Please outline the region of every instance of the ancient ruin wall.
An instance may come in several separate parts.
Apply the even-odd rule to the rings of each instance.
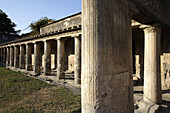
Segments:
[[[79,13],[74,15],[73,15],[59,20],[54,22],[54,23],[49,24],[45,26],[42,26],[42,28],[40,28],[40,34],[43,34],[59,30],[64,29],[75,26],[81,25],[81,13]]]

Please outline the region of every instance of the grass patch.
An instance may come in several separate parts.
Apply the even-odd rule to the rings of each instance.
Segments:
[[[63,113],[80,112],[80,96],[75,95],[71,90],[56,86],[48,84],[39,80],[28,77],[20,73],[19,73],[0,67],[0,112],[9,113],[9,112],[26,113],[45,113]]]

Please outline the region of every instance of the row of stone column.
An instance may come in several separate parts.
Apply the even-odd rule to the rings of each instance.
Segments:
[[[34,44],[33,42],[34,48],[34,65],[32,68],[32,47],[31,43],[28,43],[20,45],[9,46],[2,48],[0,48],[0,60],[7,66],[16,68],[25,69],[30,72],[33,68],[33,72],[36,74],[40,74],[41,72],[40,65],[41,61],[40,61],[42,56],[41,49],[41,42],[35,42]],[[63,39],[57,39],[57,80],[58,82],[60,78],[65,78],[64,72],[65,73],[64,67],[65,63],[65,40]],[[75,63],[74,80],[76,84],[80,84],[81,63],[81,47],[80,36],[76,36],[74,37],[75,41]],[[51,40],[47,40],[45,41],[44,42],[44,66],[43,75],[46,76],[51,74],[51,53],[52,49]],[[5,58],[6,55],[6,60]]]

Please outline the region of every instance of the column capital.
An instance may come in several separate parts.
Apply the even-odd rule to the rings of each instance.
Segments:
[[[153,33],[151,32],[161,33],[161,27],[157,26],[145,25],[141,25],[140,28],[142,28],[145,34],[146,33]]]
[[[75,34],[71,35],[71,37],[76,38],[80,38],[81,34]]]

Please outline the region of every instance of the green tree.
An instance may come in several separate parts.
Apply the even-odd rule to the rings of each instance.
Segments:
[[[0,9],[0,33],[3,34],[8,34],[15,35],[19,33],[21,31],[17,31],[15,30],[16,24],[14,22],[13,23],[9,17],[8,19],[8,15],[4,14],[6,13],[4,12]]]
[[[44,17],[36,21],[31,23],[29,26],[30,28],[31,26],[32,33],[30,34],[35,35],[36,35],[40,33],[40,27],[44,25],[48,24],[48,22],[50,22],[55,21],[53,19],[49,19],[46,17]]]

